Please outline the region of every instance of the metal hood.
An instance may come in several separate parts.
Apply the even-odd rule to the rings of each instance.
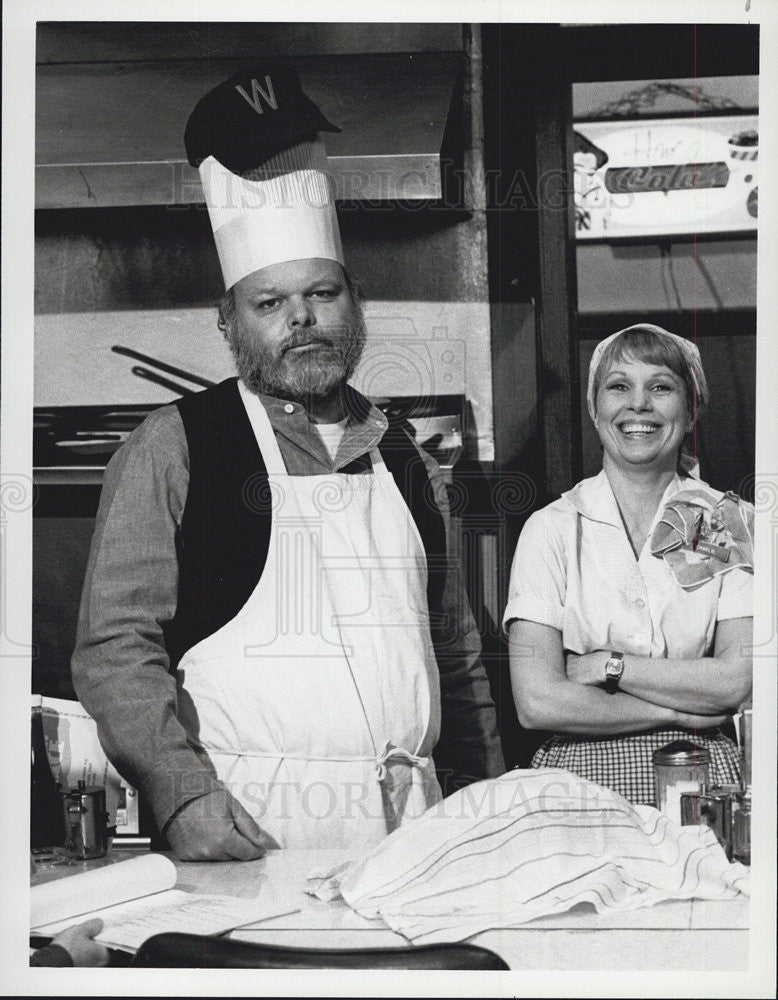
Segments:
[[[202,95],[240,68],[246,60],[193,60],[105,62],[42,65],[37,66],[36,203],[37,209],[190,204],[204,201],[197,172],[187,164],[183,146],[184,127],[191,110]],[[310,56],[294,58],[305,91],[343,132],[324,136],[338,201],[427,200],[441,198],[444,137],[461,60],[460,52]]]

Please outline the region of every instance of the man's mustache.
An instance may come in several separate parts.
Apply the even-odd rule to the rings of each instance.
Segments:
[[[354,340],[354,331],[347,327],[336,328],[325,333],[302,329],[294,332],[279,345],[279,354],[283,354],[294,348],[316,344],[342,348]]]

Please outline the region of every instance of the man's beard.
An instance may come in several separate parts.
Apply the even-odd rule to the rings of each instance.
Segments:
[[[304,402],[311,398],[326,398],[341,387],[353,373],[361,357],[365,340],[365,325],[361,315],[357,310],[353,325],[349,327],[302,329],[295,331],[282,343],[269,348],[244,335],[235,317],[225,330],[225,335],[234,358],[239,376],[251,392]],[[317,342],[323,345],[300,353],[289,349],[299,346]]]

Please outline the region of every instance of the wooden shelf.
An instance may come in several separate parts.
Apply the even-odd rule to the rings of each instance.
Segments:
[[[36,207],[45,209],[149,205],[177,205],[203,202],[198,172],[186,163],[183,136],[187,118],[202,95],[243,66],[247,60],[217,59],[206,61],[114,62],[43,65],[37,66]],[[428,200],[442,197],[442,145],[461,56],[458,52],[413,54],[321,56],[294,59],[305,91],[343,132],[325,136],[337,198],[342,201]]]

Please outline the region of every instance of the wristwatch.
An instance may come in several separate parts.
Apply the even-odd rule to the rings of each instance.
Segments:
[[[605,690],[610,694],[614,694],[618,689],[620,680],[624,671],[624,657],[623,653],[616,651],[611,651],[608,659],[605,664]]]

